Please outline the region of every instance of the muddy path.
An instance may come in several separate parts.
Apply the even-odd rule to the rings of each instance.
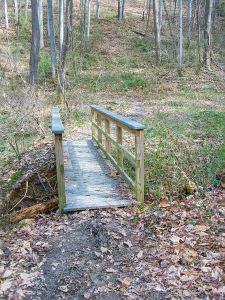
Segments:
[[[151,228],[140,228],[133,218],[135,217],[128,210],[104,211],[98,211],[90,212],[90,217],[83,219],[75,218],[74,222],[70,222],[67,233],[60,235],[52,245],[52,249],[48,254],[42,268],[42,276],[36,283],[31,292],[30,299],[103,299],[166,299],[165,293],[158,291],[152,289],[154,284],[148,270],[144,268],[143,259],[149,257],[151,251],[143,253],[143,249],[148,245],[149,249],[153,247],[156,243],[156,239]]]

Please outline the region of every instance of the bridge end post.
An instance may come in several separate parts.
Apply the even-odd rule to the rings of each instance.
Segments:
[[[55,148],[56,162],[57,179],[57,183],[59,202],[59,208],[60,214],[64,214],[64,209],[66,205],[66,195],[65,188],[64,171],[63,150],[63,140],[62,136],[64,132],[64,128],[61,119],[58,107],[54,107],[52,111],[52,132],[54,135]]]
[[[136,162],[135,175],[136,181],[135,179],[136,190],[136,194],[137,200],[144,204],[144,130],[137,130],[135,136],[135,142]]]
[[[59,201],[59,208],[60,214],[63,214],[64,213],[64,209],[66,205],[66,195],[65,190],[64,171],[63,153],[62,134],[55,134],[55,146],[56,160],[57,180],[58,193]]]

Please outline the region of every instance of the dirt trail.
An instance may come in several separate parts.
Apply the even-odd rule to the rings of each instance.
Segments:
[[[114,210],[102,211],[104,210],[83,213],[75,215],[73,220],[68,227],[68,232],[59,237],[52,246],[52,251],[48,254],[47,259],[42,268],[43,277],[36,282],[35,288],[32,288],[32,294],[28,299],[111,299],[165,299],[165,293],[153,290],[153,283],[151,277],[143,268],[143,255],[147,257],[148,253],[142,254],[143,244],[154,246],[156,241],[151,229],[145,230],[132,221],[133,217],[129,210]]]

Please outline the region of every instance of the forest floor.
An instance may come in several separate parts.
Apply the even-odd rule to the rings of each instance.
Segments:
[[[176,63],[171,60],[173,47],[164,26],[162,30],[162,66],[155,66],[154,43],[151,27],[146,37],[139,35],[145,33],[145,24],[141,19],[142,0],[128,5],[125,24],[119,24],[116,19],[116,5],[102,0],[104,7],[99,23],[93,23],[89,47],[82,55],[76,50],[74,69],[72,58],[68,57],[67,84],[67,99],[71,112],[62,112],[67,136],[73,136],[75,132],[90,135],[89,105],[95,103],[138,120],[145,125],[146,204],[142,210],[131,208],[81,212],[62,217],[57,214],[43,215],[37,220],[30,219],[6,230],[0,229],[0,299],[18,300],[23,299],[202,299],[222,300],[225,296],[224,279],[224,250],[225,244],[224,227],[225,209],[224,204],[225,192],[219,181],[224,172],[225,101],[224,32],[220,32],[221,37],[215,47],[211,71],[199,68],[195,42],[191,46],[189,59],[184,46],[184,68],[182,77],[177,76]],[[42,131],[46,134],[47,147],[51,149],[50,114],[56,98],[56,84],[50,79],[51,69],[49,62],[48,44],[40,53],[40,86],[38,103],[31,93],[26,81],[29,65],[31,23],[21,20],[22,25],[18,39],[13,29],[7,32],[0,28],[0,89],[2,96],[0,100],[0,165],[6,180],[11,181],[16,175],[18,161],[9,144],[15,131],[18,135],[18,147],[25,146],[28,156],[23,160],[27,168],[30,162],[29,151],[34,150],[34,170],[39,164],[40,150],[43,146]],[[198,192],[189,195],[185,194],[185,186],[180,170],[198,186]],[[25,187],[16,195],[20,200],[25,192]],[[11,155],[11,166],[5,169]],[[40,142],[40,149],[33,146]],[[50,165],[52,160],[45,155]]]
[[[62,217],[56,215],[42,216],[38,221],[30,220],[22,223],[11,231],[0,231],[1,240],[0,245],[0,297],[4,299],[104,299],[207,299],[224,299],[225,292],[223,267],[224,261],[224,221],[225,211],[224,202],[225,192],[216,189],[209,192],[203,201],[201,197],[191,196],[183,202],[161,201],[157,209],[142,213],[136,209],[132,208],[86,211]]]

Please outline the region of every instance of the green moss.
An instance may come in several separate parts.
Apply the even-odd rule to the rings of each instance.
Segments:
[[[8,179],[7,188],[9,191],[12,187],[14,183],[16,183],[17,180],[22,176],[23,172],[20,168],[19,170],[18,170],[12,174],[9,180]]]

